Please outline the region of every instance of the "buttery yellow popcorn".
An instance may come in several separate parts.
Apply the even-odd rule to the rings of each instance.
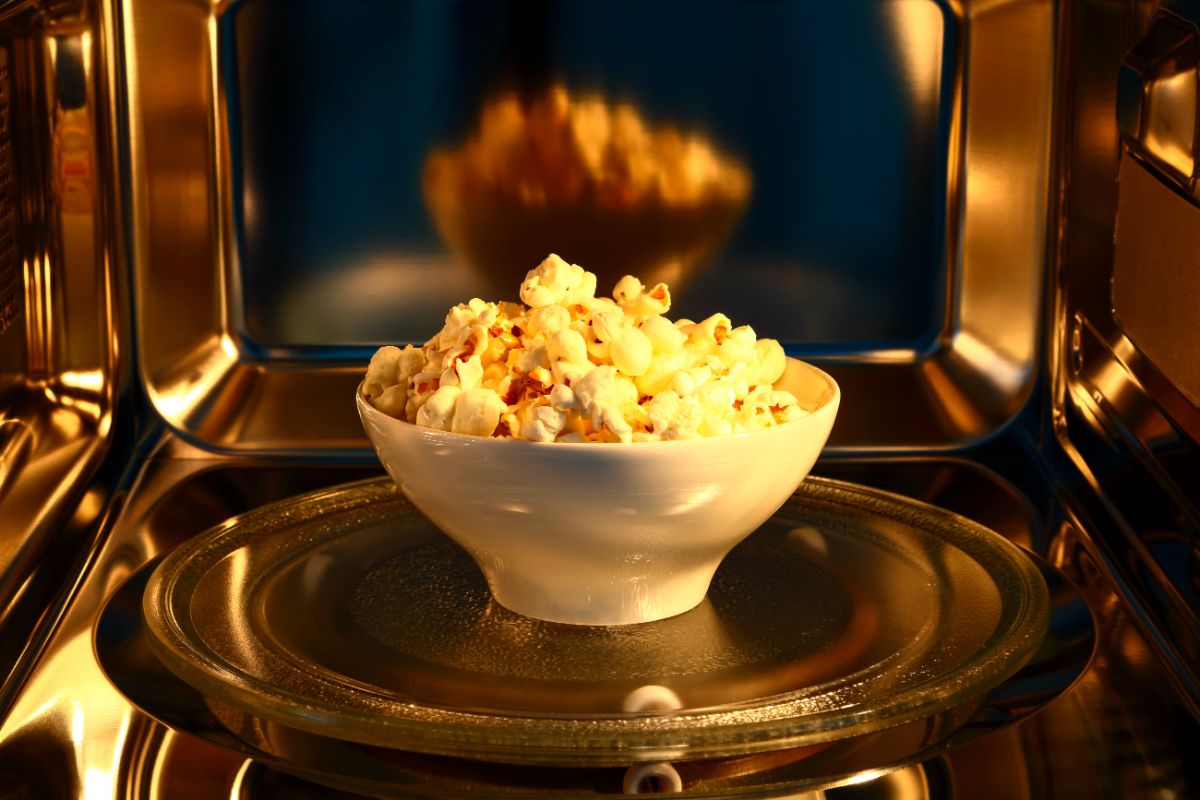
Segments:
[[[443,328],[420,348],[384,346],[372,356],[361,390],[364,398],[383,413],[421,426],[458,433],[546,442],[625,442],[654,441],[737,434],[788,422],[806,415],[792,394],[774,387],[786,368],[785,351],[775,339],[758,339],[750,326],[735,327],[726,315],[717,313],[699,322],[666,318],[672,298],[665,283],[648,288],[632,275],[618,281],[611,298],[596,296],[596,275],[553,254],[528,273],[520,288],[521,303],[489,303],[475,298],[448,311]]]

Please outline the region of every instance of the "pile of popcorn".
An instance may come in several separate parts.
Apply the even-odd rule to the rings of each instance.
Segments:
[[[754,431],[806,416],[793,394],[772,388],[787,366],[784,351],[775,339],[758,339],[750,326],[733,327],[727,316],[717,313],[700,322],[666,319],[671,302],[668,287],[661,283],[649,289],[631,275],[619,280],[611,297],[597,297],[595,275],[552,254],[528,274],[519,289],[522,303],[472,301],[450,308],[443,329],[422,347],[381,347],[371,359],[361,392],[375,408],[395,418],[442,431],[544,442],[629,442],[683,439]]]
[[[633,208],[656,202],[666,206],[694,205],[705,200],[744,198],[749,190],[749,172],[729,158],[722,158],[702,136],[682,134],[670,125],[651,130],[632,105],[609,105],[598,95],[571,96],[563,85],[555,85],[534,98],[523,98],[512,92],[493,97],[482,109],[479,131],[458,150],[432,152],[426,167],[425,181],[432,191],[450,191],[463,196],[492,196],[527,207],[561,206],[584,202],[612,208]]]

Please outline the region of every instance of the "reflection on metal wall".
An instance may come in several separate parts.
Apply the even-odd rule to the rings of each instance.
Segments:
[[[1084,512],[1098,556],[1120,577],[1115,581],[1152,648],[1161,656],[1189,709],[1200,714],[1200,633],[1195,624],[1200,608],[1195,572],[1200,560],[1200,512],[1194,499],[1200,482],[1200,409],[1197,404],[1195,297],[1197,289],[1194,233],[1200,213],[1192,199],[1195,141],[1196,84],[1199,20],[1177,15],[1196,11],[1193,4],[1140,0],[1129,9],[1098,0],[1075,3],[1064,20],[1068,49],[1065,62],[1079,65],[1070,88],[1072,124],[1063,145],[1063,202],[1071,224],[1061,226],[1058,290],[1049,371],[1054,393],[1054,434],[1090,491],[1075,492],[1089,503]]]
[[[1054,26],[1051,0],[950,4],[921,0],[856,3],[691,3],[560,2],[442,4],[249,0],[211,7],[166,0],[122,6],[128,25],[133,254],[142,376],[153,407],[168,423],[209,446],[235,451],[304,448],[362,453],[361,427],[344,404],[374,343],[422,341],[440,327],[446,308],[473,296],[494,297],[511,282],[486,264],[495,246],[466,259],[437,226],[421,184],[432,152],[469,147],[489,103],[513,93],[527,106],[558,84],[576,101],[595,99],[640,121],[643,133],[671,131],[706,144],[718,164],[738,164],[750,177],[744,208],[727,233],[716,220],[683,220],[691,270],[673,296],[673,313],[700,319],[716,309],[826,366],[846,390],[833,448],[955,447],[993,435],[1023,407],[1034,383],[1045,247]],[[612,253],[653,254],[649,235],[636,231],[608,235],[602,242]],[[868,398],[889,397],[889,414],[879,414]]]
[[[725,242],[743,214],[753,182],[748,169],[735,158],[723,153],[705,136],[669,125],[652,126],[631,103],[612,103],[596,93],[571,93],[563,84],[535,92],[503,91],[484,100],[478,130],[460,145],[432,150],[425,163],[422,188],[426,207],[446,245],[484,280],[496,297],[510,297],[527,272],[550,252],[565,253],[597,275],[602,293],[627,274],[637,275],[648,285],[666,281],[677,292],[686,288],[697,265]]]
[[[685,262],[690,280],[671,285],[678,313],[699,318],[715,307],[785,342],[859,349],[886,343],[920,349],[941,327],[946,193],[958,20],[936,2],[708,4],[577,2],[428,4],[245,0],[225,13],[222,64],[231,91],[230,142],[239,211],[239,275],[245,306],[245,333],[265,345],[425,340],[447,307],[470,296],[513,298],[518,260],[528,269],[555,248],[568,260],[620,277],[620,262],[634,272],[656,269],[668,254]],[[617,220],[604,211],[574,205],[575,213],[475,215],[451,225],[441,203],[426,209],[421,180],[429,151],[459,145],[494,117],[496,96],[510,90],[535,97],[557,81],[578,98],[596,97],[634,114],[648,132],[670,129],[703,139],[726,160],[742,162],[755,184],[744,206]]]

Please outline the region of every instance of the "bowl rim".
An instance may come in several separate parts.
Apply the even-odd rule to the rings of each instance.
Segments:
[[[712,446],[712,442],[744,441],[751,438],[778,435],[780,431],[794,430],[798,427],[811,424],[810,420],[839,408],[841,395],[840,386],[827,372],[803,360],[788,356],[787,361],[809,371],[826,383],[826,390],[819,404],[803,417],[780,424],[752,431],[716,436],[696,437],[685,439],[631,442],[627,443],[587,442],[538,442],[521,439],[471,435],[424,427],[391,416],[377,409],[364,398],[361,391],[364,380],[358,383],[355,390],[356,403],[360,414],[381,421],[384,426],[404,426],[392,428],[405,436],[416,435],[428,441],[449,445],[456,445],[551,448],[565,452],[611,452],[609,448],[596,445],[636,445],[639,449],[690,446]],[[480,442],[497,442],[501,445],[484,445]]]

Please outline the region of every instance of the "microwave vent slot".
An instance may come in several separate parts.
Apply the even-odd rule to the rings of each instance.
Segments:
[[[18,314],[22,280],[22,273],[16,237],[17,204],[12,147],[11,143],[10,76],[7,51],[0,47],[0,335],[5,334],[12,325]]]

